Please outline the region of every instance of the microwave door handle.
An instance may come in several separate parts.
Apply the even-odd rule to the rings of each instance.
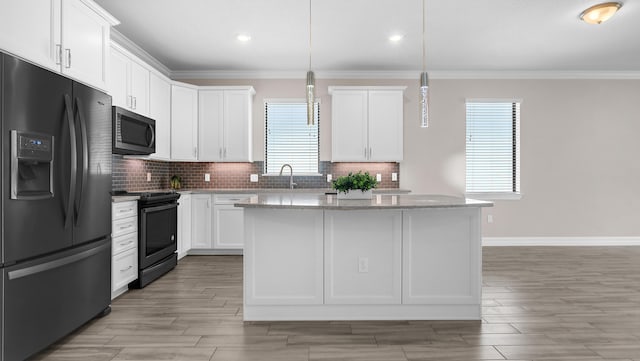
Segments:
[[[73,207],[75,200],[77,176],[77,151],[75,126],[73,117],[71,100],[69,94],[64,94],[66,119],[70,136],[69,140],[70,144],[70,155],[71,159],[70,168],[70,181],[69,194],[67,198],[67,203],[65,207],[64,224],[64,229],[68,228],[70,221],[72,217]]]
[[[79,98],[76,98],[76,110],[78,117],[78,124],[80,128],[80,133],[82,145],[82,177],[80,185],[78,189],[75,205],[75,224],[77,226],[80,215],[80,208],[82,203],[85,187],[87,183],[88,171],[88,146],[86,126],[84,119],[81,102]]]
[[[154,128],[151,124],[147,124],[147,128],[149,131],[151,135],[151,138],[149,142],[148,141],[148,146],[150,147],[154,145],[155,141],[155,132]]]

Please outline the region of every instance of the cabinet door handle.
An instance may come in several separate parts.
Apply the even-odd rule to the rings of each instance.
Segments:
[[[132,97],[133,101],[133,108],[134,110],[137,109],[137,97]]]
[[[56,44],[55,59],[56,66],[57,65],[61,65],[62,59],[62,48],[61,44]]]
[[[223,153],[223,157],[226,158],[227,156],[227,151],[225,146]]]
[[[131,212],[133,209],[131,208],[127,208],[129,209],[123,209],[119,210],[119,213]]]
[[[67,60],[66,63],[65,67],[67,68],[71,68],[71,50],[67,48],[66,50],[65,48],[66,60]]]
[[[120,246],[125,246],[133,243],[133,241],[131,240],[127,242],[122,242],[121,241]]]
[[[132,268],[134,267],[131,265],[127,267],[128,268],[122,269],[119,271],[121,272],[125,272],[131,269]]]
[[[120,226],[119,229],[122,230],[130,228],[132,228],[132,225],[130,224],[125,226]]]
[[[367,156],[367,147],[365,147],[364,150],[364,157],[366,160]]]
[[[132,109],[133,107],[133,97],[130,95],[128,95],[127,98],[127,103],[126,105],[127,107]]]
[[[373,148],[369,147],[369,159],[373,158],[372,157],[372,149]]]
[[[219,159],[222,159],[222,147],[220,147],[219,150]]]
[[[197,147],[194,147],[193,150],[193,154],[196,159],[198,155],[198,152]]]

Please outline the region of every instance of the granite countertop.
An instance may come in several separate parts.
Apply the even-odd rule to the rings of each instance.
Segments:
[[[237,189],[225,188],[207,188],[205,189],[191,189],[179,190],[176,192],[183,194],[209,194],[213,193],[220,194],[294,194],[317,195],[323,195],[328,192],[335,192],[335,190],[328,188],[295,188],[292,190],[285,188],[241,188]],[[392,188],[373,189],[374,194],[409,194],[411,190]],[[138,200],[139,196],[125,195],[116,195],[111,197],[113,203]],[[154,190],[149,190],[150,192],[157,191],[169,191],[166,189],[158,189]]]
[[[429,208],[485,207],[489,207],[494,206],[492,202],[483,201],[443,195],[394,195],[384,194],[374,195],[371,200],[338,200],[335,195],[321,195],[281,193],[279,194],[263,194],[250,198],[243,202],[236,203],[235,207],[254,208],[308,209],[350,210],[375,209],[404,209]]]

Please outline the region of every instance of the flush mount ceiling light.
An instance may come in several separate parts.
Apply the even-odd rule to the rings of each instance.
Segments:
[[[306,84],[307,113],[307,124],[310,126],[314,125],[314,114],[315,92],[315,77],[313,72],[311,69],[311,0],[309,0],[309,69],[307,73]]]
[[[428,90],[429,84],[428,79],[428,75],[426,71],[425,42],[425,0],[423,0],[422,3],[422,72],[420,76],[420,117],[420,127],[425,128],[429,127],[429,94]]]
[[[622,3],[618,2],[607,2],[592,6],[583,11],[580,15],[580,19],[590,24],[600,24],[610,18],[622,7]]]
[[[396,43],[402,40],[405,37],[401,34],[395,34],[390,36],[389,37],[389,41],[393,42],[391,43]]]
[[[251,36],[247,34],[241,34],[237,35],[236,39],[241,42],[247,42],[251,40]]]

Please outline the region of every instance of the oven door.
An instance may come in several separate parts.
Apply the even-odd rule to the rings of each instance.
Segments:
[[[140,234],[139,265],[141,269],[146,268],[162,260],[177,251],[177,203],[172,203],[140,208],[140,226],[139,230]]]

